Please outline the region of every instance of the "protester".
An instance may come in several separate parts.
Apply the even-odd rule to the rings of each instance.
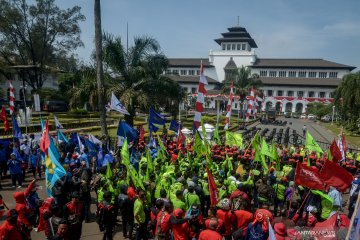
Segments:
[[[18,214],[16,210],[14,209],[10,209],[12,210],[7,211],[6,215],[6,219],[4,223],[0,226],[0,239],[3,240],[24,240],[23,235],[19,225],[18,224]]]

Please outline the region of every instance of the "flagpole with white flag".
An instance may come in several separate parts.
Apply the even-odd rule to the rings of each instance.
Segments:
[[[60,122],[59,122],[58,118],[54,115],[54,123],[56,128],[59,129],[64,129],[64,128]]]
[[[276,240],[276,238],[274,230],[272,227],[271,222],[270,224],[269,218],[267,218],[269,233],[269,238],[267,239],[272,240]]]
[[[108,110],[113,110],[118,111],[118,112],[126,115],[130,115],[130,114],[126,109],[124,105],[122,105],[122,104],[119,100],[119,98],[118,100],[113,92],[112,91],[111,101],[107,107]]]

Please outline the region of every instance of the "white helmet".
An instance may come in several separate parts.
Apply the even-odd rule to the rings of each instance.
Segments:
[[[231,206],[231,201],[227,198],[225,198],[221,200],[220,203],[220,208],[224,210],[230,210]]]

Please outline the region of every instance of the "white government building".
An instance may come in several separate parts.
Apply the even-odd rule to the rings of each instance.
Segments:
[[[227,92],[225,96],[219,87],[220,83],[229,78],[230,79],[238,68],[245,66],[250,68],[252,74],[258,74],[263,84],[261,88],[264,93],[264,102],[262,110],[272,107],[276,107],[277,111],[290,112],[305,113],[307,104],[313,102],[331,103],[333,100],[333,93],[336,88],[341,82],[343,76],[351,72],[355,67],[350,66],[321,59],[290,59],[258,58],[255,52],[257,45],[253,39],[244,27],[237,26],[228,28],[228,32],[222,33],[222,37],[214,40],[220,46],[219,50],[214,51],[210,49],[209,58],[169,58],[170,66],[166,73],[171,78],[178,82],[189,93],[196,95],[200,73],[199,69],[201,60],[203,62],[204,72],[209,83],[206,87],[207,91],[207,102],[204,107],[212,110],[216,108],[217,101],[221,102],[223,108],[226,103]],[[232,110],[240,110],[239,101],[235,99],[232,106]]]

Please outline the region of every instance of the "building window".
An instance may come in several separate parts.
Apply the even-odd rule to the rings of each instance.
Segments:
[[[336,72],[330,72],[329,75],[330,78],[337,78],[337,74],[339,73]]]
[[[260,71],[260,77],[267,77],[267,71]]]
[[[192,88],[191,89],[191,93],[194,94],[196,93],[196,88],[194,87]]]
[[[226,44],[223,43],[222,46],[222,50],[226,50]]]
[[[236,44],[232,44],[232,50],[235,50],[236,48]]]
[[[279,71],[279,77],[286,77],[286,71]]]
[[[288,91],[287,94],[287,96],[292,97],[294,96],[294,92],[292,91]]]
[[[313,98],[315,95],[316,94],[312,91],[309,91],[308,93],[308,97]]]
[[[237,44],[237,50],[241,50],[241,44]]]
[[[276,77],[277,73],[276,71],[270,71],[269,74],[270,77]]]
[[[242,44],[242,50],[246,50],[246,44]]]
[[[230,50],[231,48],[231,44],[227,44],[227,50]]]
[[[179,73],[179,71],[178,70],[174,70],[171,72],[175,75],[178,75]]]
[[[327,78],[327,72],[319,72],[319,78]]]
[[[320,92],[319,95],[320,98],[325,98],[325,92]]]
[[[298,75],[299,79],[301,76],[301,78],[305,78],[306,76],[306,72],[304,71],[299,71]]]
[[[297,97],[303,97],[304,93],[303,91],[298,91],[297,93]]]
[[[308,77],[311,78],[316,78],[316,72],[309,72]]]
[[[167,75],[171,75],[172,73],[173,72],[169,69],[165,71],[167,72],[166,73]]]
[[[235,103],[234,106],[235,109],[237,109],[237,103]]]
[[[187,74],[187,70],[180,70],[180,75],[186,75]]]
[[[289,71],[289,77],[296,77],[296,71]]]
[[[272,95],[273,97],[273,91],[272,90],[268,90],[267,92],[267,96],[271,97]]]
[[[277,92],[277,96],[283,96],[283,91],[282,90],[278,90]]]
[[[190,70],[188,71],[189,75],[195,75],[195,70]]]
[[[199,74],[200,76],[200,70],[196,70],[198,76]]]

